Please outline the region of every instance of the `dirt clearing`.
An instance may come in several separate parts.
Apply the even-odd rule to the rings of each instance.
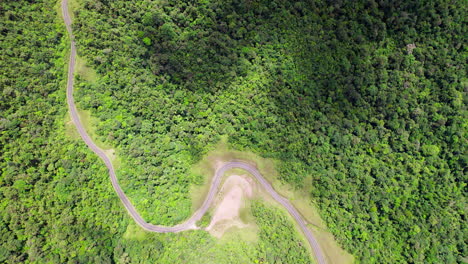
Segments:
[[[253,179],[244,175],[240,176],[236,175],[232,175],[227,178],[218,195],[214,213],[210,223],[206,230],[212,235],[219,238],[229,229],[235,227],[240,228],[249,227],[250,225],[243,222],[240,217],[240,211],[245,205],[245,200],[250,199],[253,195],[255,184]]]

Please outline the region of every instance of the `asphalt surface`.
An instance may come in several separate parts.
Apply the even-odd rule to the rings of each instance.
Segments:
[[[74,102],[73,91],[73,85],[76,56],[76,50],[74,37],[72,31],[70,18],[68,8],[68,0],[62,0],[62,12],[64,21],[71,40],[71,50],[68,70],[67,93],[67,102],[71,118],[77,129],[81,137],[88,147],[102,159],[108,169],[112,185],[120,200],[136,223],[148,231],[163,233],[174,232],[179,232],[187,230],[198,229],[196,222],[201,219],[209,208],[218,190],[222,178],[226,171],[231,169],[238,168],[245,170],[254,176],[256,179],[269,194],[288,211],[298,224],[314,252],[316,260],[318,264],[326,264],[326,259],[317,241],[307,227],[305,222],[300,214],[289,201],[277,193],[270,184],[253,165],[240,161],[235,161],[227,162],[215,172],[208,195],[202,205],[189,219],[182,223],[171,227],[155,225],[148,223],[143,219],[129,200],[120,186],[113,166],[111,161],[102,149],[95,144],[86,131],[81,122]]]

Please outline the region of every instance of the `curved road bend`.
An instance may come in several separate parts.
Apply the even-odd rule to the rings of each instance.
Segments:
[[[196,222],[201,219],[209,208],[218,190],[222,177],[226,171],[235,168],[240,168],[245,170],[252,174],[268,193],[279,203],[286,209],[299,225],[314,252],[318,264],[326,264],[326,259],[317,241],[307,227],[305,222],[299,213],[292,205],[289,201],[280,195],[273,189],[271,185],[260,173],[254,166],[240,161],[233,161],[225,164],[217,170],[213,178],[209,192],[205,200],[202,205],[189,219],[182,223],[171,227],[154,225],[146,222],[136,210],[120,186],[117,179],[113,165],[102,149],[95,144],[85,130],[81,122],[74,102],[73,91],[74,70],[76,57],[76,51],[75,42],[71,26],[71,21],[68,10],[68,0],[62,0],[62,9],[63,17],[71,42],[71,47],[70,60],[68,70],[67,93],[67,102],[71,117],[81,137],[88,147],[102,159],[109,171],[110,177],[113,187],[121,201],[135,222],[143,228],[149,231],[162,233],[173,232],[178,232],[193,229],[198,229]]]

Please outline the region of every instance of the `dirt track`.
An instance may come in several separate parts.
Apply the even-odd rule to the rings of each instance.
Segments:
[[[202,205],[189,219],[182,223],[171,227],[154,225],[146,222],[136,210],[127,197],[120,186],[117,179],[114,168],[110,160],[103,150],[98,147],[92,140],[84,128],[81,122],[74,102],[73,91],[73,85],[76,56],[76,51],[75,42],[71,27],[71,21],[68,10],[68,0],[62,0],[62,12],[64,21],[71,40],[71,48],[69,65],[68,70],[67,93],[67,102],[72,121],[73,121],[81,137],[88,147],[102,159],[109,171],[110,178],[113,186],[119,198],[135,222],[143,228],[149,231],[162,233],[173,232],[177,232],[194,229],[198,229],[196,223],[206,212],[210,206],[219,187],[222,177],[226,171],[235,168],[244,169],[255,177],[261,186],[279,203],[284,207],[295,220],[303,232],[314,252],[317,263],[322,264],[326,264],[326,259],[318,243],[311,232],[307,227],[305,222],[297,210],[291,204],[288,200],[281,196],[273,189],[271,185],[260,173],[254,166],[241,161],[233,161],[226,163],[217,170],[213,178],[209,192]]]

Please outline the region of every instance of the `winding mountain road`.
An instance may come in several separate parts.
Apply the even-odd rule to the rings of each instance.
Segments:
[[[109,171],[110,178],[114,189],[123,204],[134,221],[143,228],[149,231],[162,233],[173,232],[177,232],[194,229],[200,229],[196,226],[196,222],[201,219],[209,208],[218,190],[223,175],[230,169],[239,168],[247,171],[252,174],[268,193],[279,203],[286,209],[299,225],[314,252],[316,260],[318,264],[326,264],[326,259],[317,241],[307,227],[305,222],[299,213],[289,201],[277,193],[270,184],[260,173],[254,166],[241,161],[233,161],[225,163],[224,165],[217,169],[213,178],[209,192],[202,205],[189,219],[182,223],[171,227],[155,225],[148,223],[143,219],[129,200],[120,186],[113,165],[111,161],[104,151],[95,144],[86,131],[81,122],[74,102],[73,91],[74,74],[76,57],[76,50],[74,37],[72,31],[70,18],[68,8],[68,0],[62,0],[62,11],[63,17],[71,42],[71,50],[68,70],[67,93],[67,102],[71,118],[77,129],[81,137],[88,147],[102,159]]]

